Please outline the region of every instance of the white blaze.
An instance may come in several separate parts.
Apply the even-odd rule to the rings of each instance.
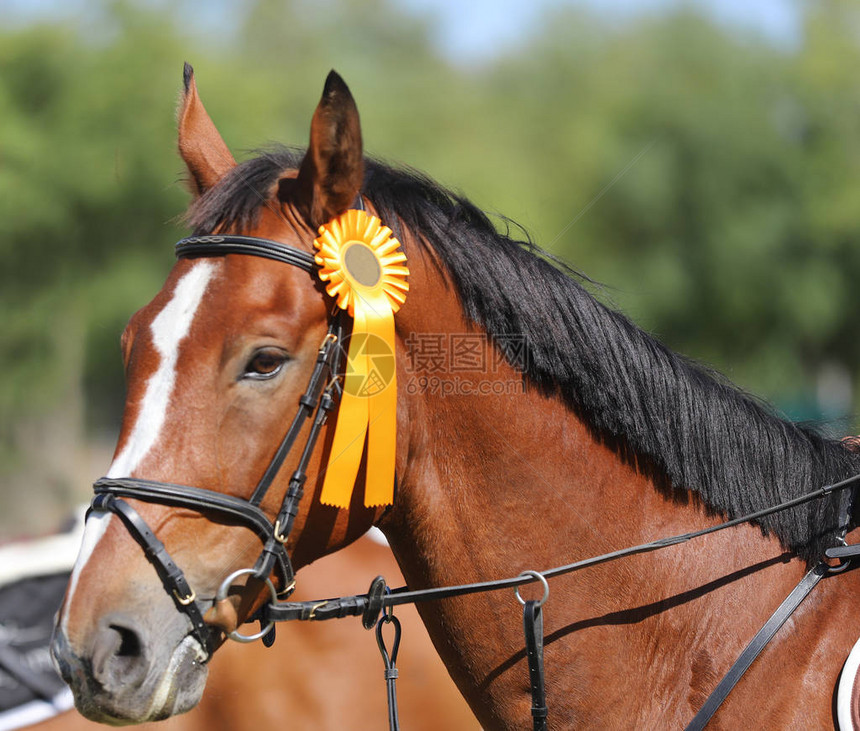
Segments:
[[[108,478],[129,476],[155,444],[164,422],[168,405],[176,379],[176,366],[181,342],[187,335],[197,309],[215,268],[211,261],[204,260],[199,262],[177,283],[172,299],[152,322],[151,329],[153,343],[161,358],[159,366],[148,382],[136,423],[122,451],[116,458],[107,473]]]
[[[110,466],[107,477],[122,477],[130,475],[156,443],[165,420],[168,405],[176,379],[176,367],[181,342],[187,335],[203,296],[215,270],[215,263],[202,259],[178,281],[170,301],[151,323],[152,341],[161,358],[158,368],[148,381],[135,424],[123,449]],[[80,551],[71,575],[68,596],[70,603],[81,572],[107,528],[112,514],[95,513],[87,521]],[[63,618],[64,629],[67,616]]]
[[[111,515],[106,513],[94,513],[89,516],[86,522],[82,540],[77,559],[72,571],[67,595],[70,603],[75,591],[80,574],[98,542],[105,533]],[[69,613],[65,612],[62,621],[63,630],[68,637],[67,625]]]

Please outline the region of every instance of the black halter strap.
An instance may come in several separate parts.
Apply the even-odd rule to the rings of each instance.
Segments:
[[[307,466],[321,429],[339,397],[340,387],[336,374],[339,352],[338,346],[343,330],[343,316],[339,310],[332,317],[306,389],[299,399],[297,412],[262,476],[247,500],[205,488],[130,477],[102,478],[94,484],[95,496],[89,510],[116,514],[154,566],[166,590],[189,619],[195,636],[207,653],[211,654],[213,640],[211,631],[202,618],[204,611],[183,573],[142,517],[124,498],[191,509],[203,513],[214,513],[227,522],[237,524],[255,533],[264,546],[253,570],[254,577],[266,581],[273,572],[279,577],[281,596],[288,596],[295,584],[295,575],[286,546],[303,494]],[[176,245],[177,257],[219,256],[230,254],[254,255],[282,262],[310,272],[316,272],[313,254],[267,239],[233,235],[213,235],[185,238]],[[311,426],[277,515],[273,520],[259,507],[293,448],[304,425],[313,416]]]

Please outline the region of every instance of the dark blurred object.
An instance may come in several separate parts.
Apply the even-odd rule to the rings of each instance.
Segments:
[[[5,713],[35,701],[59,702],[58,711],[67,708],[66,687],[55,671],[50,658],[49,647],[54,616],[62,600],[70,573],[63,573],[21,580],[0,588],[0,712],[0,728],[15,728],[4,724]]]
[[[12,543],[0,548],[0,731],[11,731],[51,717],[72,707],[73,703],[70,691],[57,674],[51,661],[49,649],[55,615],[62,601],[81,538],[83,527],[83,510],[65,532],[35,540]]]

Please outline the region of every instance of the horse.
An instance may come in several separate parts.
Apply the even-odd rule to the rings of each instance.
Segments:
[[[279,642],[269,649],[258,643],[245,646],[234,642],[224,647],[212,661],[211,675],[201,702],[190,712],[163,722],[142,725],[151,731],[167,728],[171,731],[248,731],[278,724],[287,717],[295,728],[323,728],[376,729],[385,713],[386,697],[380,681],[384,666],[374,639],[357,623],[330,623],[323,625],[292,625],[279,628]],[[401,674],[410,681],[401,685],[399,695],[400,715],[411,728],[429,731],[440,728],[477,729],[477,723],[447,674],[412,606],[399,613],[407,637],[397,662]],[[396,577],[400,574],[389,549],[370,537],[361,538],[342,551],[332,555],[303,572],[301,586],[295,591],[310,599],[351,586],[360,590],[365,571],[371,570]],[[94,731],[102,727],[71,710],[29,728],[33,731]]]
[[[384,531],[410,589],[462,584],[536,571],[674,534],[703,530],[857,475],[860,457],[851,444],[791,423],[707,368],[675,353],[591,294],[584,278],[513,234],[500,232],[478,207],[422,174],[364,157],[357,106],[345,82],[332,71],[312,118],[308,149],[276,148],[237,164],[200,100],[192,70],[186,68],[179,118],[179,147],[194,192],[186,219],[196,238],[186,240],[161,292],[132,318],[121,340],[129,392],[116,454],[98,493],[55,631],[53,655],[85,716],[114,723],[142,722],[181,712],[195,705],[205,684],[208,654],[292,580],[286,561],[298,568],[347,545],[374,524]],[[851,492],[842,491],[691,541],[553,578],[543,617],[548,724],[554,728],[677,728],[687,724],[773,611],[831,548],[858,538]],[[825,577],[745,673],[713,718],[720,727],[824,728],[835,724],[834,691],[843,663],[860,631],[860,574],[849,570]],[[523,728],[533,704],[519,608],[512,591],[490,591],[421,603],[417,609],[449,673],[484,729]],[[320,380],[316,374],[332,340],[373,325],[392,349],[394,401],[374,418],[397,420],[383,436],[359,431],[357,461],[346,471],[335,445],[354,417],[324,400],[335,391],[346,394],[350,370],[328,385],[313,419],[293,417]],[[361,212],[390,227],[407,261],[391,259],[391,310],[370,326],[357,316],[344,321],[337,281],[321,279],[330,224]],[[378,283],[383,259],[350,269],[354,279]],[[278,446],[292,418],[299,435]],[[272,470],[286,446],[291,467]],[[333,469],[348,477],[327,484]],[[277,528],[258,527],[259,514]]]

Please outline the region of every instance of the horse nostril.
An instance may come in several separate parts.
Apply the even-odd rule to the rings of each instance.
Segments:
[[[145,644],[141,633],[134,628],[132,622],[124,618],[119,622],[115,616],[105,623],[95,636],[92,649],[92,670],[94,678],[105,687],[109,687],[142,679],[146,672]]]
[[[128,628],[116,624],[112,624],[108,627],[118,633],[120,637],[120,642],[115,654],[119,657],[136,657],[141,655],[141,647],[140,640],[136,632]]]

